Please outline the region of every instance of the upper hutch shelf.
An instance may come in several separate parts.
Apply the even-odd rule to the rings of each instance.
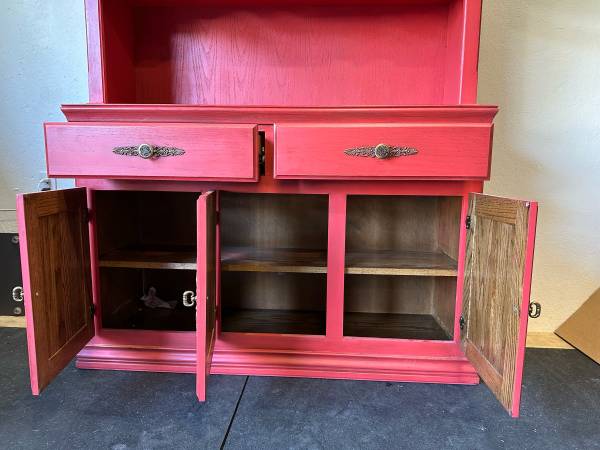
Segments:
[[[452,105],[476,103],[477,62],[481,0],[375,1],[285,1],[117,0],[87,0],[90,83],[90,102],[95,103],[220,105],[225,106],[253,106]]]

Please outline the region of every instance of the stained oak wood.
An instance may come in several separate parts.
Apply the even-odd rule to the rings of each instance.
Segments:
[[[196,356],[197,360],[196,375],[196,393],[199,401],[205,401],[207,381],[209,376],[216,337],[217,295],[217,222],[216,214],[217,208],[216,192],[209,192],[201,195],[197,203],[197,223],[198,227],[197,242],[197,276],[196,299]]]
[[[267,249],[252,247],[224,247],[221,252],[221,271],[270,272],[309,273],[327,273],[327,258],[326,251],[320,250],[288,249]]]
[[[471,218],[471,225],[467,235],[467,242],[462,313],[465,321],[465,328],[462,333],[466,354],[478,371],[480,375],[506,409],[514,415],[518,415],[518,406],[515,402],[515,392],[521,389],[520,382],[525,341],[528,295],[524,295],[524,287],[528,282],[525,276],[532,273],[527,267],[532,261],[527,254],[529,234],[530,204],[526,202],[475,194],[470,197],[469,214]]]
[[[372,252],[350,252],[346,254],[346,266],[344,270],[346,274],[421,276],[434,276],[455,277],[457,273],[457,262],[442,253],[424,252],[370,251]],[[327,258],[326,251],[295,249],[265,249],[250,247],[224,247],[221,254],[221,270],[226,271],[323,273],[327,273]]]
[[[457,261],[440,252],[388,251],[356,252],[348,252],[346,255],[346,263],[345,274],[382,275],[425,276],[455,277],[457,274]]]
[[[82,188],[22,195],[18,199],[18,208],[25,294],[25,308],[28,326],[28,346],[30,361],[30,378],[33,393],[37,394],[46,387],[94,335],[93,318],[91,312],[92,302],[91,271],[86,190]]]
[[[222,312],[222,321],[223,319],[222,331],[227,332],[262,333],[291,334],[325,335],[325,315],[323,311],[305,311],[273,309],[224,309]]]
[[[344,336],[368,337],[402,339],[445,340],[450,340],[449,336],[430,314],[402,314],[346,312],[344,315]]]
[[[196,259],[197,253],[194,247],[173,248],[175,249],[130,248],[118,249],[100,256],[99,267],[132,268],[159,269],[182,270],[196,270]]]

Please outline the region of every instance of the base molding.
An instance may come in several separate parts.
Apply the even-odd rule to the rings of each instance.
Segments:
[[[280,350],[274,351],[250,349],[222,350],[214,351],[211,374],[296,377],[404,382],[414,382],[456,384],[479,384],[479,378],[473,367],[465,357],[452,357],[432,356],[422,357],[395,355],[367,355],[306,352],[295,350]],[[196,373],[196,358],[195,351],[151,348],[87,345],[77,357],[76,367],[84,369],[92,369],[192,373]]]

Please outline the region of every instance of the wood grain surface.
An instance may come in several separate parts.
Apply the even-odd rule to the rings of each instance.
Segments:
[[[23,195],[18,197],[18,207],[21,253],[23,268],[25,307],[28,329],[28,347],[30,358],[30,376],[33,394],[37,394],[49,384],[94,335],[93,318],[91,312],[92,301],[90,253],[87,216],[87,200],[85,188],[72,189]]]
[[[507,410],[514,414],[513,405],[514,390],[522,387],[515,386],[517,359],[523,357],[523,349],[518,348],[521,323],[526,251],[528,235],[529,206],[527,202],[472,193],[470,201],[471,226],[468,231],[463,301],[463,316],[465,320],[465,328],[462,334],[466,352],[483,379]]]

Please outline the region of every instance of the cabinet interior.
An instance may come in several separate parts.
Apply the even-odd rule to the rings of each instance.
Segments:
[[[348,196],[347,208],[344,319],[344,335],[349,336],[440,340],[451,339],[453,335],[461,206],[461,197],[363,196]]]
[[[241,332],[307,334],[325,334],[325,326],[328,202],[326,195],[241,194],[222,192],[220,197],[221,249],[221,291],[222,331]]]
[[[105,328],[189,331],[195,330],[195,309],[182,306],[182,293],[187,290],[196,291],[196,203],[199,193],[162,192],[103,191],[95,191],[95,206],[98,254],[100,270],[100,289],[102,324]],[[156,296],[165,302],[167,307],[149,307],[140,299],[149,293],[151,287],[156,288]]]
[[[234,1],[144,0],[100,0],[102,21],[100,30],[104,44],[103,66],[106,103],[173,104],[261,106],[441,105],[459,103],[462,64],[465,0],[396,1],[376,0],[368,5],[357,1],[330,0],[323,2],[301,1],[289,5],[271,0],[255,2]]]

